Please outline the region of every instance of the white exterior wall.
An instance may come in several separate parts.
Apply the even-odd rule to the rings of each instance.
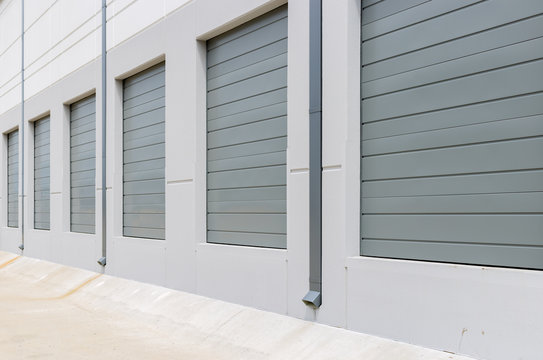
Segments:
[[[20,0],[2,0],[0,3],[0,96],[0,114],[4,113],[19,103],[21,96],[21,89],[20,85],[21,81],[21,4]]]
[[[283,4],[286,0],[113,0],[108,2],[107,56],[107,197],[108,207],[107,266],[103,268],[95,264],[101,253],[101,50],[101,0],[25,0],[25,28],[25,255],[196,293],[241,304],[438,349],[490,359],[539,359],[543,351],[543,311],[539,308],[543,298],[543,272],[359,257],[360,211],[360,0],[323,0],[323,305],[316,311],[304,306],[300,299],[308,292],[309,264],[308,204],[309,164],[309,0],[291,0],[289,6],[287,198],[287,250],[206,244],[206,121],[205,40]],[[122,79],[165,59],[166,69],[166,241],[122,237]],[[69,104],[92,93],[96,94],[97,147],[96,162],[96,235],[70,233],[69,203]],[[20,121],[20,0],[0,0],[0,131],[4,134],[17,127]],[[33,138],[31,122],[47,114],[51,115],[51,231],[33,230]],[[0,249],[19,253],[20,230],[7,228],[6,136],[2,137],[0,164]]]

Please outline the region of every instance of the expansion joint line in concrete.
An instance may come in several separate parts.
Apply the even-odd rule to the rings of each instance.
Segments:
[[[35,298],[30,300],[33,300],[38,301],[53,300],[61,300],[66,298],[72,295],[78,291],[98,278],[104,274],[95,274],[95,275],[91,277],[84,281],[65,293],[61,295],[52,297],[40,298]]]
[[[2,264],[0,264],[0,269],[5,267],[9,265],[19,259],[22,256],[17,256],[13,258]]]
[[[62,299],[67,297],[73,294],[92,282],[104,274],[99,273],[86,280],[80,284],[75,287],[64,294],[60,296],[53,298],[54,299]]]

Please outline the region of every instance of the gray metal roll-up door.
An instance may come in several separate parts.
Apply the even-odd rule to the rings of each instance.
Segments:
[[[19,181],[18,183],[19,167],[19,154],[18,149],[19,145],[18,136],[18,129],[7,134],[8,144],[8,161],[7,170],[8,178],[7,176],[8,194],[8,212],[7,210],[8,218],[8,227],[18,227],[18,189]]]
[[[207,44],[207,242],[279,248],[286,248],[286,166],[287,120],[287,10],[286,5],[206,42]]]
[[[361,176],[362,180],[361,255],[511,267],[543,269],[543,59],[543,1],[408,0],[362,1],[362,110]]]
[[[70,212],[70,220],[71,232],[95,234],[95,199],[96,191],[95,186],[96,152],[96,118],[95,114],[96,110],[95,95],[93,95],[75,103],[70,106],[70,194],[71,201]]]
[[[50,118],[48,116],[40,120],[34,122],[34,229],[50,230]]]
[[[157,239],[165,239],[165,65],[162,63],[124,80],[123,135],[123,175],[124,179],[123,194],[123,236]]]

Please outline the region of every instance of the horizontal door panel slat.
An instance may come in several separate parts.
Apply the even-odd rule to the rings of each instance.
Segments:
[[[211,213],[286,213],[286,200],[262,200],[260,201],[226,201],[214,202],[212,201],[208,202],[208,212]]]
[[[232,158],[237,157],[276,152],[286,149],[287,145],[287,136],[267,140],[263,140],[256,142],[241,144],[227,146],[214,149],[208,149],[208,161]]]
[[[164,122],[165,116],[165,108],[160,108],[143,114],[137,115],[123,121],[123,131],[126,132],[134,130],[159,123]]]
[[[208,189],[235,188],[248,187],[269,186],[286,185],[286,166],[275,166],[273,167],[239,170],[208,174]]]
[[[252,188],[231,189],[221,190],[210,190],[207,192],[207,196],[209,203],[223,201],[251,201],[274,200],[286,200],[286,186],[276,186],[274,187]]]
[[[125,173],[124,177],[124,181],[126,182],[133,181],[148,180],[155,179],[161,179],[163,180],[165,175],[165,171],[162,167],[158,169],[146,170],[139,171],[137,172]]]
[[[159,204],[165,204],[165,194],[145,194],[143,195],[124,195],[123,201],[124,205],[137,205],[154,204],[152,205]]]
[[[455,214],[466,213],[543,213],[543,192],[536,193],[515,193],[493,194],[461,195],[442,195],[428,196],[396,197],[362,198],[362,211],[364,214],[423,213],[457,213]]]
[[[287,70],[285,66],[283,68],[266,73],[258,75],[248,79],[210,91],[208,91],[207,103],[209,107],[215,107],[226,103],[230,103],[279,89],[286,86],[287,76]]]
[[[452,2],[448,0],[434,0],[427,2],[425,2],[419,6],[413,7],[380,20],[369,23],[362,26],[362,40],[365,41],[377,36],[417,23],[426,19],[434,17],[454,10],[472,4],[482,1],[483,0],[456,0]],[[368,11],[372,8],[370,8],[365,11]]]
[[[380,2],[366,9],[362,13],[362,25],[377,21],[416,6],[424,3],[431,2],[428,0],[404,0],[399,2],[397,1],[386,1]]]
[[[86,225],[76,224],[72,223],[71,227],[71,231],[74,232],[81,233],[94,234],[95,232],[95,226],[93,225]]]
[[[148,180],[140,181],[124,182],[124,195],[149,194],[161,194],[165,192],[165,183],[164,179],[160,179],[156,180]]]
[[[127,140],[125,137],[124,147],[125,151],[144,147],[146,148],[150,146],[150,145],[154,145],[161,144],[165,142],[165,133],[160,133],[156,134],[138,138],[133,140]]]
[[[72,121],[76,121],[83,118],[92,117],[94,118],[96,110],[96,105],[95,101],[91,101],[93,102],[89,102],[84,105],[77,107],[72,106],[71,109],[70,116]]]
[[[50,128],[49,123],[49,117],[45,118],[41,119],[34,122],[34,136],[36,140],[36,138],[49,137]]]
[[[123,236],[142,238],[156,239],[160,240],[165,239],[165,230],[163,229],[140,228],[136,227],[130,227],[124,226],[123,229]]]
[[[93,133],[95,129],[95,125],[94,121],[92,122],[88,122],[77,127],[72,127],[70,133],[71,136],[73,136],[88,132],[89,131],[93,131]]]
[[[80,108],[91,103],[95,103],[95,94],[93,94],[76,102],[71,104],[70,106],[70,110],[72,111]]]
[[[467,77],[404,91],[367,99],[362,101],[362,118],[366,122],[429,111],[433,111],[445,108],[519,95],[543,90],[543,61],[537,61]],[[505,87],[499,84],[509,84]],[[396,105],[390,107],[391,103]]]
[[[164,63],[160,63],[149,68],[137,74],[133,75],[128,78],[124,80],[123,85],[127,87],[143,81],[157,74],[165,72],[165,65]]]
[[[47,136],[41,136],[43,135],[37,136],[35,137],[34,146],[37,149],[44,147],[48,148],[49,146],[49,138],[48,134],[50,133],[46,133]]]
[[[274,248],[286,248],[286,235],[278,234],[248,233],[236,232],[207,231],[207,239],[209,243],[228,244],[247,246],[252,246]]]
[[[514,192],[528,192],[543,191],[543,170],[526,171],[468,175],[456,176],[447,176],[443,177],[377,181],[364,182],[362,186],[362,197],[403,196],[438,195],[472,194],[487,193]]]
[[[464,126],[460,126],[453,128],[437,130],[370,140],[364,140],[362,144],[362,152],[364,156],[397,152],[436,148],[440,147],[464,145],[493,141],[498,141],[543,135],[543,115],[539,115],[523,118],[497,121],[490,123],[486,123]]]
[[[124,100],[126,101],[148,92],[159,88],[164,87],[165,81],[165,72],[161,72],[147,78],[143,81],[138,82],[131,86],[124,86]]]
[[[71,171],[74,172],[82,171],[91,170],[95,169],[95,158],[90,158],[88,159],[80,160],[71,162]]]
[[[500,120],[530,116],[543,114],[543,93],[484,103],[473,105],[426,114],[417,115],[377,122],[363,124],[362,133],[363,140],[433,130]]]
[[[93,218],[95,215],[95,210],[94,199],[80,199],[83,200],[91,200],[92,202],[92,206],[83,206],[76,204],[72,201],[72,205],[71,210],[72,214],[92,214]],[[72,216],[72,218],[72,224],[74,221]]]
[[[277,165],[286,165],[286,151],[281,151],[279,152],[238,157],[212,161],[208,161],[208,172],[214,172],[219,171],[241,169]]]
[[[156,124],[134,130],[128,131],[123,134],[124,142],[127,143],[149,136],[159,134],[165,134],[165,126],[164,121]]]
[[[216,48],[208,50],[207,57],[207,66],[210,67],[225,61],[236,57],[285,38],[288,36],[287,22],[287,18],[283,18],[263,27],[256,31],[246,34],[235,39]]]
[[[36,226],[37,224],[44,225],[45,226],[40,226],[39,228],[44,228],[48,229],[49,227],[50,215],[48,211],[44,213],[35,212],[34,216]],[[38,228],[39,227],[37,226],[34,227]]]
[[[543,215],[363,215],[361,224],[362,238],[410,240],[445,242],[466,242],[496,244],[509,244],[522,245],[543,246],[543,239],[540,235],[543,231]]]
[[[494,1],[478,3],[470,7],[402,29],[382,36],[374,40],[367,41],[362,52],[362,60],[364,64],[374,62],[401,54],[448,41],[507,23],[519,20],[543,12],[543,4],[538,0],[526,0],[522,6],[515,6],[508,0],[494,0]],[[488,13],[495,14],[489,18]]]
[[[133,172],[137,172],[158,169],[164,169],[165,165],[165,158],[156,159],[141,161],[137,162],[123,165],[124,170],[124,174],[126,175]]]
[[[362,180],[387,179],[469,173],[478,173],[543,168],[543,158],[536,154],[543,154],[543,138],[538,138],[507,141],[502,142],[432,150],[386,155],[364,158],[362,165]]]
[[[78,188],[84,186],[90,186],[94,187],[94,179],[93,177],[91,178],[87,178],[79,180],[74,180],[72,177],[72,189]]]
[[[362,93],[364,98],[371,97],[436,82],[443,81],[455,78],[471,76],[479,72],[488,71],[499,68],[509,66],[543,57],[543,38],[538,38],[533,40],[523,42],[489,51],[468,56],[459,59],[448,61],[411,71],[376,80],[365,82],[362,85]]]
[[[47,168],[37,169],[34,171],[35,179],[44,178],[49,178],[50,174],[50,170],[49,167],[45,167]]]
[[[44,200],[37,203],[36,202],[34,209],[36,214],[37,213],[49,213],[50,207],[50,200]]]
[[[76,154],[83,152],[94,151],[95,153],[96,147],[96,142],[94,141],[84,144],[78,145],[75,145],[71,144],[71,148],[70,153],[71,155]]]
[[[72,180],[82,180],[91,178],[94,179],[95,177],[95,169],[90,169],[92,170],[88,170],[76,172],[72,172],[71,175],[70,174]]]
[[[129,214],[125,213],[123,217],[124,219],[124,226],[133,227],[141,227],[157,229],[163,229],[165,226],[165,214]]]
[[[81,151],[72,149],[71,156],[71,163],[78,162],[76,161],[86,160],[90,159],[95,160],[95,149],[94,149],[87,151]],[[95,145],[95,143],[90,143],[91,145]]]
[[[125,150],[123,153],[123,161],[125,164],[128,163],[136,162],[154,159],[164,158],[165,154],[165,147],[164,143],[159,143],[161,144],[157,144],[140,148],[129,150]]]
[[[153,203],[139,204],[124,204],[123,210],[125,214],[165,214],[165,205],[163,201],[162,203],[152,204]]]
[[[95,221],[95,215],[94,213],[88,214],[78,213],[72,212],[71,217],[71,219],[72,223],[84,225],[94,225]]]
[[[161,97],[129,108],[124,108],[123,115],[125,119],[141,114],[142,114],[165,107],[165,97]]]
[[[255,96],[219,106],[212,108],[208,108],[207,116],[210,121],[218,118],[240,113],[250,110],[274,104],[283,103],[287,101],[287,91],[285,87],[277,90]]]
[[[543,269],[543,248],[539,247],[516,246],[481,244],[464,244],[433,242],[399,241],[392,240],[388,241],[365,239],[361,243],[362,253],[367,256],[436,261],[458,263],[481,265],[494,265],[499,264],[506,267],[515,267],[537,269]]]
[[[92,130],[91,131],[87,131],[87,132],[72,136],[70,140],[71,142],[71,146],[76,146],[96,141],[96,132]]]
[[[34,149],[34,153],[35,157],[38,157],[42,155],[49,155],[50,151],[50,150],[48,145],[44,145]]]
[[[35,189],[34,195],[35,205],[40,201],[49,200],[50,198],[50,189],[46,187],[44,187],[40,189]]]
[[[93,198],[95,195],[96,190],[95,190],[94,186],[88,186],[84,187],[75,187],[71,189],[71,197],[74,198]]]
[[[250,65],[255,64],[283,53],[287,52],[288,42],[286,38],[273,43],[272,43],[260,48],[223,62],[208,68],[207,73],[207,79],[212,79],[229,73]]]
[[[270,139],[287,135],[287,118],[284,117],[262,121],[220,130],[208,133],[208,148],[212,149],[219,147]]]
[[[133,107],[161,98],[165,98],[165,87],[159,87],[159,88],[140,95],[135,97],[128,100],[124,98],[123,105],[123,109],[127,110]]]
[[[257,31],[262,28],[287,16],[287,10],[286,5],[273,10],[258,18],[241,25],[232,30],[228,31],[209,40],[208,39],[207,46],[208,50],[210,50],[232,41],[252,32]]]
[[[216,77],[207,81],[207,90],[209,91],[255,77],[262,74],[282,68],[287,66],[287,54],[283,53],[262,61],[228,73],[218,77]]]
[[[286,214],[208,214],[208,229],[216,231],[252,232],[282,234],[286,234]]]
[[[241,125],[274,118],[285,116],[287,115],[287,102],[274,104],[240,113],[219,118],[208,122],[207,131],[213,131],[235,126]]]
[[[50,223],[46,221],[40,222],[42,221],[35,221],[34,229],[45,230],[49,230],[50,228]]]
[[[509,24],[478,33],[449,42],[422,49],[368,65],[362,66],[362,78],[364,82],[432,65],[464,57],[470,55],[506,46],[542,36],[543,16],[538,16],[521,21]]]

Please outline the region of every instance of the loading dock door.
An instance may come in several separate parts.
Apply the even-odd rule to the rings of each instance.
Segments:
[[[34,229],[50,230],[50,117],[48,116],[34,122]]]
[[[208,242],[230,244],[280,248],[286,248],[286,167],[287,119],[287,6],[283,6],[207,42],[207,237]]]
[[[7,180],[8,190],[8,227],[18,227],[18,189],[19,181],[18,183],[19,167],[19,154],[18,149],[19,145],[18,136],[18,130],[10,132],[7,136],[8,140],[8,161],[7,172],[8,176]]]
[[[506,0],[482,1],[461,1],[385,0],[380,2],[363,1],[362,22],[361,119],[362,123],[361,160],[361,255],[371,256],[527,268],[543,269],[543,59],[543,1],[514,2]]]
[[[71,192],[70,223],[72,232],[95,234],[95,202],[96,192],[95,185],[96,153],[96,109],[95,96],[93,95],[71,105],[70,110],[70,181]]]
[[[165,64],[161,63],[124,80],[123,125],[123,235],[130,237],[165,239]]]

